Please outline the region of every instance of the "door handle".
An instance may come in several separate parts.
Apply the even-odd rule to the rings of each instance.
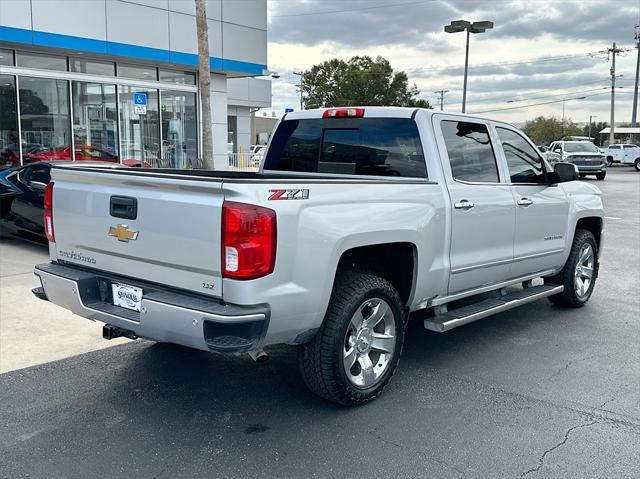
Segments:
[[[475,206],[474,203],[467,200],[461,200],[461,201],[454,204],[455,209],[460,209],[467,210],[472,208]]]
[[[521,206],[527,207],[533,204],[533,201],[527,198],[523,198],[519,200],[518,199],[517,203],[520,207]]]

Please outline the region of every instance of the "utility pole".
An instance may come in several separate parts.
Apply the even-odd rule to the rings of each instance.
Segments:
[[[304,96],[303,98],[304,89],[303,91],[304,85],[304,72],[300,71],[302,72],[293,72],[293,74],[299,76],[300,78],[300,83],[296,85],[295,86],[299,88],[300,94],[300,107],[301,111],[304,110]]]
[[[442,111],[443,110],[444,102],[444,97],[445,93],[450,92],[447,90],[439,90],[434,92],[435,94],[439,95],[440,110]]]
[[[591,140],[592,124],[592,118],[594,117],[598,117],[595,115],[590,115],[589,119],[588,134],[588,135]]]
[[[632,116],[632,120],[631,125],[634,129],[637,125],[638,92],[639,88],[640,61],[640,24],[637,25],[635,25],[635,31],[636,49],[638,50],[637,57],[636,67],[635,82],[633,102]],[[631,142],[634,143],[635,141],[635,137],[633,133],[631,135]]]
[[[610,122],[610,126],[609,145],[615,144],[615,77],[615,69],[616,55],[622,52],[623,50],[616,47],[616,43],[614,41],[612,48],[607,49],[608,53],[612,54],[611,81],[611,101]]]

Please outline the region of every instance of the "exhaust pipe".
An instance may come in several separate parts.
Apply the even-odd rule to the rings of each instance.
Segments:
[[[262,363],[266,362],[269,358],[268,354],[261,348],[261,349],[251,351],[247,354],[252,358],[254,362],[258,363]]]

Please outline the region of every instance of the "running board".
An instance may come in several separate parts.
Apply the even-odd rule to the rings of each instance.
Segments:
[[[504,311],[535,301],[539,299],[561,293],[563,292],[564,287],[560,285],[545,284],[540,286],[531,287],[507,294],[498,299],[487,299],[471,305],[452,310],[446,313],[424,320],[424,327],[429,330],[437,332],[444,332],[455,328]]]

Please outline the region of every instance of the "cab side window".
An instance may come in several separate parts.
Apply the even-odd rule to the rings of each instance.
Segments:
[[[453,178],[457,180],[476,183],[498,183],[499,179],[496,160],[487,127],[483,124],[467,122],[447,121],[441,121],[441,127],[449,158]]]
[[[545,172],[542,159],[534,148],[519,134],[506,128],[496,127],[497,132],[504,152],[508,167],[511,183],[533,183],[542,184],[546,183]]]

